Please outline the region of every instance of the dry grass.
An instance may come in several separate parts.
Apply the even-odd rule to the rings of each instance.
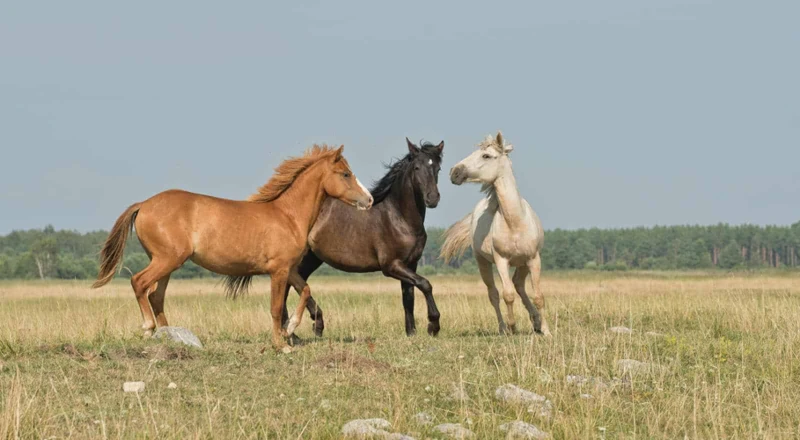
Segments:
[[[353,418],[382,417],[392,422],[394,430],[422,438],[434,436],[427,428],[416,425],[412,415],[423,410],[435,416],[438,423],[453,422],[469,425],[480,438],[498,438],[498,425],[520,418],[561,438],[655,438],[795,438],[800,435],[800,300],[798,276],[735,276],[640,274],[558,274],[544,278],[547,312],[554,338],[495,336],[497,324],[481,283],[476,277],[435,277],[431,279],[442,315],[441,336],[405,338],[398,282],[378,277],[336,277],[312,279],[312,289],[327,317],[325,338],[313,339],[307,315],[298,333],[308,341],[289,356],[271,351],[265,279],[254,284],[253,295],[238,301],[227,301],[215,281],[172,281],[167,298],[167,315],[173,324],[190,328],[207,344],[204,352],[166,345],[139,337],[140,315],[128,283],[116,282],[101,291],[88,290],[87,283],[55,282],[0,283],[0,438],[139,438],[338,438],[342,424]],[[551,419],[494,400],[495,387],[510,382],[551,398],[554,409]],[[615,367],[619,359],[632,359],[659,364],[659,368],[627,380]],[[566,376],[575,374],[594,377],[613,385],[603,388],[568,385]],[[141,395],[122,394],[121,383],[128,380],[145,380],[148,389]],[[471,398],[465,402],[449,399],[453,385],[464,388]],[[424,334],[424,302],[419,294],[416,306],[419,332]],[[531,326],[517,301],[517,326],[528,332]],[[616,335],[605,329],[619,325],[634,328],[632,335]],[[169,382],[178,383],[178,390],[166,389]]]

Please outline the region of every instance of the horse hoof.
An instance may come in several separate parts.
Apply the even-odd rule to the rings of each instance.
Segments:
[[[315,322],[312,323],[312,325],[313,331],[316,337],[323,337],[324,323],[320,321],[319,323]]]
[[[302,339],[296,335],[295,334],[291,334],[287,339],[289,346],[298,346],[302,344]]]
[[[153,335],[153,331],[152,329],[148,329],[143,332],[143,337],[146,338],[151,338]]]
[[[414,328],[410,328],[412,329],[406,329],[406,333],[407,337],[411,337],[416,336],[416,329]]]
[[[427,331],[430,336],[437,336],[440,330],[440,326],[438,321],[432,321],[434,322],[429,322]]]

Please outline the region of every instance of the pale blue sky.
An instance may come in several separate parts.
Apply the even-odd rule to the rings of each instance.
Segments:
[[[241,200],[267,180],[277,162],[315,142],[342,143],[356,174],[366,183],[383,174],[380,163],[406,152],[404,137],[446,142],[440,206],[429,213],[428,224],[444,226],[462,217],[480,197],[477,186],[451,186],[446,172],[484,137],[500,128],[516,148],[512,155],[520,189],[549,229],[699,223],[789,224],[800,219],[800,1],[587,0],[577,1],[308,2],[302,8],[291,2],[50,2],[3,2],[0,12],[0,232],[52,225],[84,231],[109,227],[129,204],[173,187]]]

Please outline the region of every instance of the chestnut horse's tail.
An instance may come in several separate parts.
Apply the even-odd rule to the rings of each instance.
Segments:
[[[96,281],[92,284],[92,288],[98,288],[103,286],[110,282],[122,260],[124,249],[135,218],[141,206],[141,203],[137,203],[130,206],[116,221],[103,246],[101,253],[101,261],[100,270]]]
[[[466,251],[471,244],[471,230],[472,212],[465,217],[447,229],[444,233],[444,242],[441,249],[440,256],[447,264],[451,259],[461,257]]]

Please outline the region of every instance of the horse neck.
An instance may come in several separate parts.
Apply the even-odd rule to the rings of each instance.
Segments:
[[[505,168],[503,173],[495,180],[491,188],[491,192],[494,193],[500,211],[507,223],[512,228],[523,225],[524,219],[524,215],[523,200],[518,191],[515,178],[509,163]]]
[[[407,175],[402,175],[394,182],[388,199],[397,206],[403,218],[412,226],[418,228],[424,228],[424,221],[426,212],[426,208],[423,197],[414,188],[412,179]]]
[[[301,231],[308,234],[316,221],[326,196],[322,183],[322,178],[325,173],[323,163],[316,163],[300,174],[295,180],[274,203],[278,206],[290,217],[295,221]]]

